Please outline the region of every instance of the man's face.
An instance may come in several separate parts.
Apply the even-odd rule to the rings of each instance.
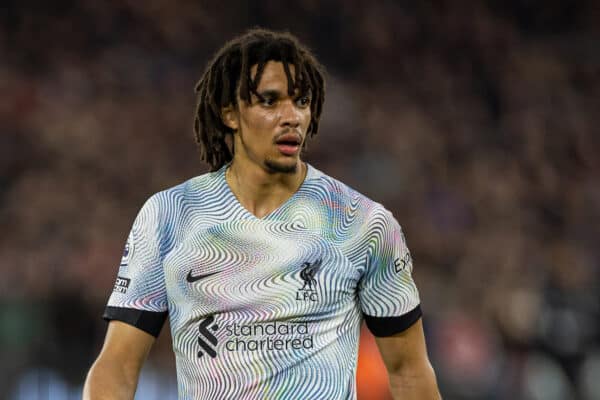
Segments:
[[[291,97],[288,93],[288,82],[282,62],[269,61],[265,66],[262,76],[256,91],[258,96],[252,94],[250,104],[238,98],[238,108],[224,111],[224,120],[227,125],[238,131],[234,136],[234,161],[244,159],[257,165],[269,172],[292,173],[296,171],[300,162],[300,154],[311,118],[310,101],[310,94],[301,97],[298,90]],[[251,77],[256,74],[256,66],[252,66],[251,71]],[[290,64],[290,72],[294,77],[294,67]]]

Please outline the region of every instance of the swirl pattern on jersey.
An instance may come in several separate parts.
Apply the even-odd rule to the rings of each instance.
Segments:
[[[381,206],[310,166],[305,181],[291,198],[266,217],[259,219],[243,208],[225,182],[225,169],[200,176],[151,197],[136,217],[118,275],[130,281],[128,290],[112,293],[108,306],[150,311],[168,311],[176,358],[180,399],[354,399],[357,350],[361,321],[364,314],[374,317],[398,317],[419,305],[418,293],[411,277],[412,263],[401,229],[390,213]]]

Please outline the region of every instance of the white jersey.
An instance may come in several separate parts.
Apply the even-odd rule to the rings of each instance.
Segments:
[[[224,167],[152,196],[138,214],[128,239],[115,286],[104,315],[106,319],[121,320],[157,336],[167,315],[170,319],[177,370],[179,399],[356,399],[355,378],[360,325],[363,318],[375,336],[388,336],[408,328],[421,317],[418,293],[411,276],[412,261],[399,224],[382,206],[308,165],[307,176],[298,191],[280,207],[263,218],[257,218],[240,204],[226,182]]]

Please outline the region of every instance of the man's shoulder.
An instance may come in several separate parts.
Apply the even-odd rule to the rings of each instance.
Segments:
[[[159,208],[162,213],[172,213],[191,201],[193,202],[200,201],[208,194],[218,195],[219,190],[223,189],[219,186],[220,174],[218,170],[217,172],[210,172],[190,178],[176,185],[167,188],[153,194],[146,202],[145,207],[149,206]]]
[[[311,166],[311,170],[310,183],[315,185],[321,187],[323,191],[336,200],[354,203],[368,209],[383,208],[383,206],[379,203],[347,184]]]
[[[192,195],[196,196],[205,192],[213,192],[217,190],[218,183],[221,182],[221,174],[220,170],[215,172],[209,172],[196,176],[190,178],[176,185],[167,188],[155,194],[161,196],[187,196]]]
[[[323,202],[336,211],[343,210],[342,213],[330,213],[344,219],[344,224],[350,224],[358,228],[355,238],[359,239],[365,235],[369,236],[375,233],[388,230],[391,227],[399,225],[392,213],[380,203],[374,200],[345,183],[322,172],[314,168],[312,172],[310,182],[317,190]]]

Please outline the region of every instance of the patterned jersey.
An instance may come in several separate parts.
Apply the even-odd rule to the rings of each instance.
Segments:
[[[411,276],[412,261],[400,227],[389,211],[352,189],[309,165],[306,178],[296,193],[276,210],[262,218],[257,218],[240,204],[224,179],[226,166],[215,172],[202,175],[151,197],[138,214],[127,241],[115,286],[104,315],[106,319],[121,320],[157,336],[167,315],[170,319],[177,370],[179,399],[356,399],[355,378],[360,325],[363,318],[375,336],[388,336],[406,329],[420,318],[419,296]]]

